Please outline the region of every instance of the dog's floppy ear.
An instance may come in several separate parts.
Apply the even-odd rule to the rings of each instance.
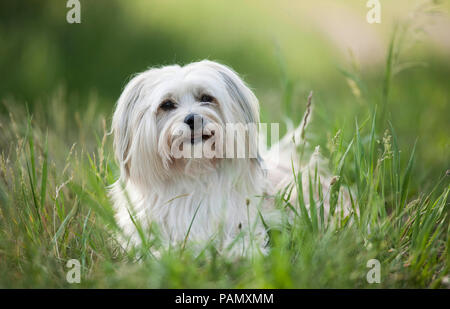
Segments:
[[[243,81],[234,70],[224,65],[208,60],[204,60],[203,63],[215,69],[220,75],[226,85],[227,91],[232,100],[238,104],[241,113],[244,117],[245,123],[259,123],[259,104],[257,98],[247,85]]]
[[[160,82],[162,74],[171,74],[180,68],[177,64],[161,68],[151,68],[146,71],[137,74],[128,82],[119,98],[113,118],[112,123],[112,132],[114,135],[114,145],[116,157],[120,165],[122,177],[128,178],[130,174],[131,155],[130,150],[133,144],[132,142],[134,137],[135,131],[139,124],[142,116],[145,111],[146,106],[138,103],[146,99],[144,97],[150,96],[153,88]]]
[[[234,114],[243,116],[243,121],[248,124],[259,124],[260,120],[259,113],[259,103],[255,95],[235,71],[228,67],[219,63],[207,60],[203,60],[202,63],[216,70],[224,82],[228,93],[233,102],[238,103],[232,106],[232,108],[238,107],[239,110]],[[259,153],[257,142],[257,137],[250,137],[250,141],[254,142],[253,149],[257,149],[257,156],[255,160],[261,168],[262,159]]]
[[[115,154],[121,169],[121,175],[128,177],[129,175],[129,166],[130,156],[129,151],[131,144],[132,135],[131,124],[131,118],[134,110],[143,93],[145,81],[148,76],[149,71],[138,74],[134,77],[131,80],[125,87],[117,103],[112,122],[112,132],[114,135],[114,144]]]

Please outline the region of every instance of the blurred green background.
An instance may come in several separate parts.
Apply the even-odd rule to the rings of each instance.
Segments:
[[[81,0],[81,24],[67,24],[66,19],[66,0],[30,0],[25,1],[0,1],[0,99],[28,105],[31,111],[58,112],[50,103],[56,92],[64,92],[64,99],[57,102],[70,112],[82,112],[95,102],[98,113],[104,113],[110,119],[115,103],[130,75],[150,67],[176,63],[183,64],[206,58],[227,64],[241,74],[261,101],[263,122],[283,122],[286,116],[296,122],[302,118],[306,95],[313,89],[316,109],[312,138],[323,144],[341,128],[352,134],[355,116],[362,122],[376,106],[387,102],[387,117],[394,124],[402,150],[410,150],[415,139],[419,139],[415,182],[426,185],[438,179],[449,167],[450,101],[450,20],[449,15],[450,1],[382,1],[382,24],[368,24],[366,1],[229,1],[151,1]],[[390,90],[387,96],[382,96],[389,44],[396,26],[398,35]],[[74,141],[67,140],[68,149]]]

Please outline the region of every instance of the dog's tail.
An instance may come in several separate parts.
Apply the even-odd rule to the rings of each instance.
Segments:
[[[291,127],[283,138],[273,145],[272,144],[271,148],[262,156],[268,159],[272,158],[276,155],[281,155],[283,159],[289,159],[289,162],[297,156],[297,151],[298,147],[303,147],[306,145],[306,141],[305,137],[306,129],[311,121],[313,106],[312,104],[313,92],[311,91],[308,96],[307,101],[306,110],[303,116],[303,118],[299,125],[294,129],[292,125],[288,121],[288,127]]]
[[[331,188],[339,178],[331,174],[327,166],[329,161],[321,155],[319,146],[315,147],[313,153],[302,159],[303,148],[311,148],[305,136],[307,128],[311,121],[313,109],[312,99],[313,95],[312,90],[308,96],[306,108],[302,121],[295,129],[291,128],[285,136],[277,143],[273,145],[264,157],[265,163],[268,173],[267,180],[269,184],[268,190],[271,194],[275,194],[296,183],[295,177],[301,176],[301,182],[302,194],[306,207],[309,208],[310,192],[313,192],[313,198],[319,202],[321,198],[317,187],[314,183],[310,190],[311,180],[310,176],[317,171],[320,175],[320,179],[321,191],[330,194]],[[351,212],[350,191],[340,187],[338,204],[335,211],[342,211],[345,216]],[[294,205],[298,200],[297,186],[293,185],[290,194],[290,202]],[[331,212],[329,195],[325,195],[323,202],[326,217]]]

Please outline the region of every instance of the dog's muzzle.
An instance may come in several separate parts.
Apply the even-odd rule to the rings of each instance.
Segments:
[[[201,141],[203,142],[209,139],[212,135],[210,134],[204,134],[203,129],[204,129],[205,121],[203,117],[201,115],[193,113],[189,113],[184,119],[184,123],[188,125],[191,131],[191,144],[194,144]]]

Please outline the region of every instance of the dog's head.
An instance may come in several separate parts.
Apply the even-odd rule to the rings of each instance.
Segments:
[[[259,124],[259,107],[257,99],[252,92],[232,69],[218,63],[204,60],[181,67],[176,65],[150,69],[135,76],[126,86],[118,101],[112,124],[116,156],[121,168],[121,176],[140,183],[161,181],[169,177],[174,177],[174,173],[186,173],[186,166],[195,161],[196,166],[214,166],[223,156],[227,143],[223,143],[224,129],[229,124]],[[199,146],[210,153],[195,154],[195,149]],[[254,135],[249,136],[247,131],[248,140],[255,146],[256,140]],[[217,150],[222,153],[217,156]]]

